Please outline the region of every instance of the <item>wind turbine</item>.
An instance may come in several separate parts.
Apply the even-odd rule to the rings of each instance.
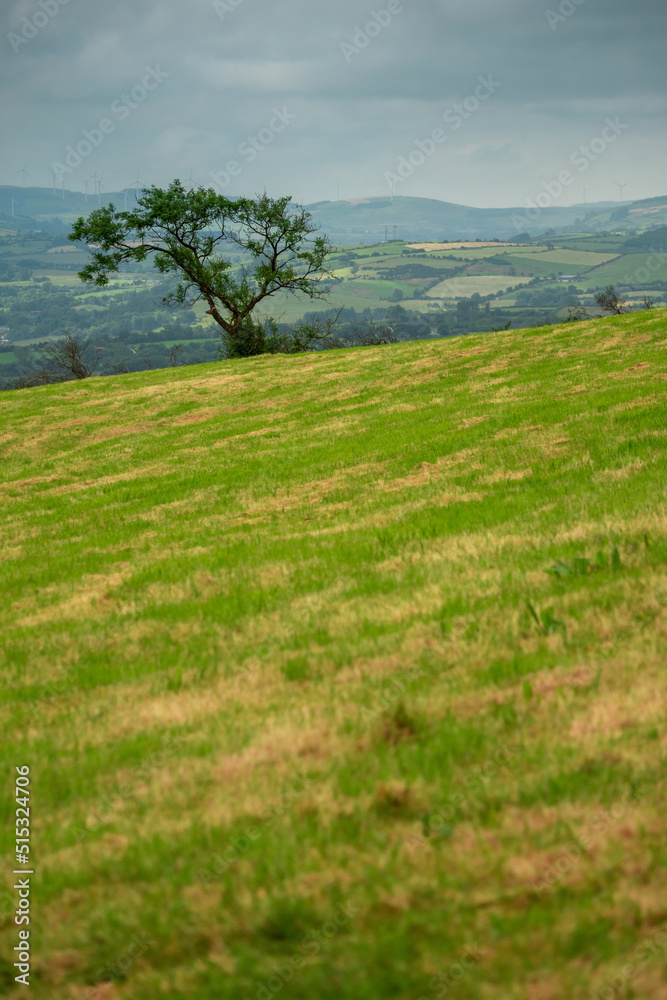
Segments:
[[[26,166],[27,168],[27,161],[26,161],[23,168],[17,172],[22,175],[23,179],[23,185],[24,189],[26,185],[26,177],[30,177],[30,175],[27,171]]]
[[[15,214],[15,206],[18,205],[18,201],[17,203],[13,197],[11,199],[11,213],[14,218]]]
[[[189,176],[187,184],[188,184],[188,190],[191,190],[193,186],[193,172],[194,171],[190,170]]]
[[[104,175],[104,171],[99,177],[97,187],[98,185],[98,205],[101,205],[101,196],[100,198],[102,188],[103,186],[101,182]]]
[[[620,195],[620,204],[623,204],[623,189],[627,186],[629,182],[624,182],[626,183],[621,184],[618,182],[614,182],[619,189]]]
[[[98,204],[100,204],[100,200],[99,196],[100,192],[101,181],[103,174],[99,175],[95,172],[89,176],[93,183],[93,194],[98,193]]]

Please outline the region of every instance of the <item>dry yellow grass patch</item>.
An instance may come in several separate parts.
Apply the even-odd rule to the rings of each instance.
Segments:
[[[35,485],[39,485],[57,480],[62,477],[59,475],[53,475],[49,476],[35,477],[30,479],[19,481],[10,481],[0,484],[0,489],[12,489],[30,487]]]
[[[92,574],[83,577],[80,587],[73,590],[68,597],[16,622],[17,626],[23,628],[30,628],[50,622],[60,622],[89,615],[111,614],[116,608],[113,590],[121,586],[133,574],[128,564],[107,575]],[[65,587],[57,589],[70,589]]]
[[[600,535],[621,534],[639,535],[664,534],[667,530],[667,503],[658,501],[651,505],[650,509],[637,514],[635,517],[623,518],[607,515],[602,517],[598,520],[580,520],[576,525],[559,528],[554,535],[554,543],[560,545],[574,541],[593,546]]]
[[[383,408],[383,413],[400,412],[412,412],[426,407],[429,404],[414,405],[416,404],[396,404]]]
[[[481,423],[489,419],[489,415],[485,415],[483,416],[466,418],[458,425],[459,429],[463,429],[471,427]]]
[[[132,481],[139,478],[155,478],[164,477],[172,474],[172,470],[164,467],[164,463],[153,462],[145,465],[139,466],[129,471],[63,485],[44,491],[46,495],[66,494],[85,490],[91,487],[99,487],[119,482]]]
[[[300,507],[306,504],[312,506],[320,504],[330,492],[347,486],[352,487],[356,481],[365,481],[374,476],[383,468],[383,464],[370,462],[346,468],[325,479],[316,480],[280,489],[273,495],[267,494],[257,497],[252,487],[236,494],[236,502],[242,507],[245,514],[250,516],[278,511],[285,511]]]
[[[490,484],[506,481],[520,481],[534,474],[531,468],[527,468],[520,470],[506,470],[508,471],[499,470],[488,476],[483,478],[482,482]]]
[[[171,426],[176,427],[205,422],[219,415],[219,411],[210,409],[206,409],[192,413],[181,415],[171,422]]]
[[[283,422],[288,417],[288,413],[276,413],[270,418],[272,423],[260,429],[229,436],[223,440],[213,442],[211,448],[226,448],[229,442],[249,438],[260,437],[275,430],[275,423],[280,421],[281,430],[286,433],[294,429],[295,424],[292,420],[286,424]]]
[[[480,346],[476,346],[465,350],[453,352],[453,357],[460,358],[464,358],[473,357],[489,353],[489,348]]]
[[[605,469],[600,471],[595,474],[595,478],[600,479],[621,480],[628,479],[634,473],[641,471],[645,466],[644,462],[638,459],[629,463],[625,466],[619,469]]]
[[[610,408],[610,412],[621,412],[641,407],[646,407],[660,404],[663,400],[660,396],[655,395],[647,397],[641,396],[626,402],[617,404],[611,407]]]
[[[587,745],[595,738],[621,737],[625,730],[659,723],[665,716],[667,708],[667,697],[660,688],[657,673],[660,661],[656,653],[639,650],[626,653],[621,661],[616,657],[603,667],[602,680],[596,699],[586,714],[573,720],[567,738],[573,743]],[[614,668],[624,678],[623,682],[612,680]],[[628,672],[634,667],[632,685],[627,682]]]
[[[543,696],[548,695],[567,687],[576,689],[589,686],[593,683],[597,675],[595,667],[591,664],[585,664],[577,667],[573,670],[563,673],[555,671],[542,672],[535,675],[532,684],[535,694]]]
[[[89,446],[127,436],[132,436],[140,434],[154,433],[156,428],[152,425],[147,423],[135,423],[137,424],[120,425],[109,427],[91,434],[86,437],[86,445]]]

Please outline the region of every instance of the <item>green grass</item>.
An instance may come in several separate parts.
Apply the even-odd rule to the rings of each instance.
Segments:
[[[666,922],[664,808],[667,604],[667,491],[664,472],[667,309],[600,321],[302,356],[276,356],[103,378],[2,394],[2,663],[3,857],[13,865],[13,767],[30,765],[34,875],[31,919],[32,987],[13,984],[14,891],[0,892],[1,995],[49,1000],[244,1000],[278,992],[298,1000],[433,1000],[442,993],[481,1000],[583,999],[621,971]],[[660,951],[653,950],[630,983],[637,998],[660,1000],[665,991]]]
[[[499,256],[493,259],[496,266],[501,266],[507,268],[514,268],[516,272],[526,274],[532,277],[544,277],[548,278],[557,276],[560,269],[557,265],[548,261],[544,261],[541,254],[533,254],[524,256],[519,254]]]
[[[618,254],[586,251],[565,248],[563,249],[556,249],[540,254],[540,260],[561,264],[578,269],[585,269],[605,263],[616,258]]]

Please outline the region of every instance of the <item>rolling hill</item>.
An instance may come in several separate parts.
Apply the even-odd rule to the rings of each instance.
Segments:
[[[378,243],[386,234],[405,240],[480,239],[515,239],[522,231],[536,235],[550,230],[592,232],[623,229],[639,230],[667,224],[667,198],[655,198],[620,207],[608,202],[568,207],[554,206],[542,210],[535,219],[526,218],[525,207],[496,208],[475,208],[438,200],[400,196],[392,199],[388,197],[362,198],[336,202],[322,201],[306,206],[323,229],[340,243]],[[0,227],[60,229],[65,232],[80,215],[86,215],[98,205],[113,202],[119,209],[134,204],[135,192],[131,190],[96,195],[62,190],[0,186]],[[16,215],[12,216],[12,198]]]
[[[29,768],[34,999],[265,1000],[277,993],[298,1000],[392,1000],[453,994],[473,1000],[578,997],[628,984],[644,1000],[661,1000],[666,847],[664,816],[667,619],[667,497],[664,472],[667,309],[594,322],[300,356],[274,356],[88,380],[3,394],[2,407],[2,751],[6,776]],[[14,955],[16,896],[11,875],[0,895],[2,955]],[[26,996],[9,958],[0,967],[1,990],[8,1000]],[[13,863],[14,828],[2,826],[2,854]],[[14,789],[2,783],[2,814],[14,816]]]

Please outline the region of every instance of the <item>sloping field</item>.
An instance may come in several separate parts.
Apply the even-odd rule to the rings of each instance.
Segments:
[[[566,249],[557,249],[540,254],[539,259],[550,262],[562,264],[579,268],[591,268],[615,259],[620,255],[611,253],[599,253],[582,250],[573,250],[565,248]]]
[[[482,1000],[584,1000],[591,992],[663,999],[667,884],[664,810],[667,690],[667,496],[666,473],[667,311],[648,311],[603,321],[294,357],[270,357],[100,379],[2,394],[2,712],[4,888],[0,896],[3,996],[43,1000],[269,1000],[421,1000],[452,996]],[[32,986],[15,984],[14,774],[16,766],[30,767]]]
[[[601,288],[609,284],[622,283],[641,287],[647,283],[667,281],[667,254],[651,253],[649,254],[630,254],[620,257],[593,270],[584,276],[580,283],[581,287],[590,289]]]
[[[465,249],[494,248],[499,246],[506,247],[516,246],[518,244],[508,243],[501,243],[497,241],[483,242],[462,242],[434,243],[411,243],[406,245],[412,249],[424,250],[428,252],[461,249]]]
[[[529,282],[531,279],[527,277],[496,275],[482,275],[478,276],[465,276],[447,279],[434,286],[428,293],[429,298],[455,298],[466,297],[476,293],[487,295],[504,291],[508,288]]]
[[[486,259],[494,256],[493,252],[497,247],[500,251],[504,247],[515,248],[509,245],[497,243],[481,246],[477,243],[473,244],[465,245],[460,246],[453,250],[444,252],[440,255],[443,259],[452,258],[456,260],[467,259],[471,260],[482,259]],[[522,251],[526,249],[523,245],[520,249]],[[509,249],[504,252],[509,252]]]

